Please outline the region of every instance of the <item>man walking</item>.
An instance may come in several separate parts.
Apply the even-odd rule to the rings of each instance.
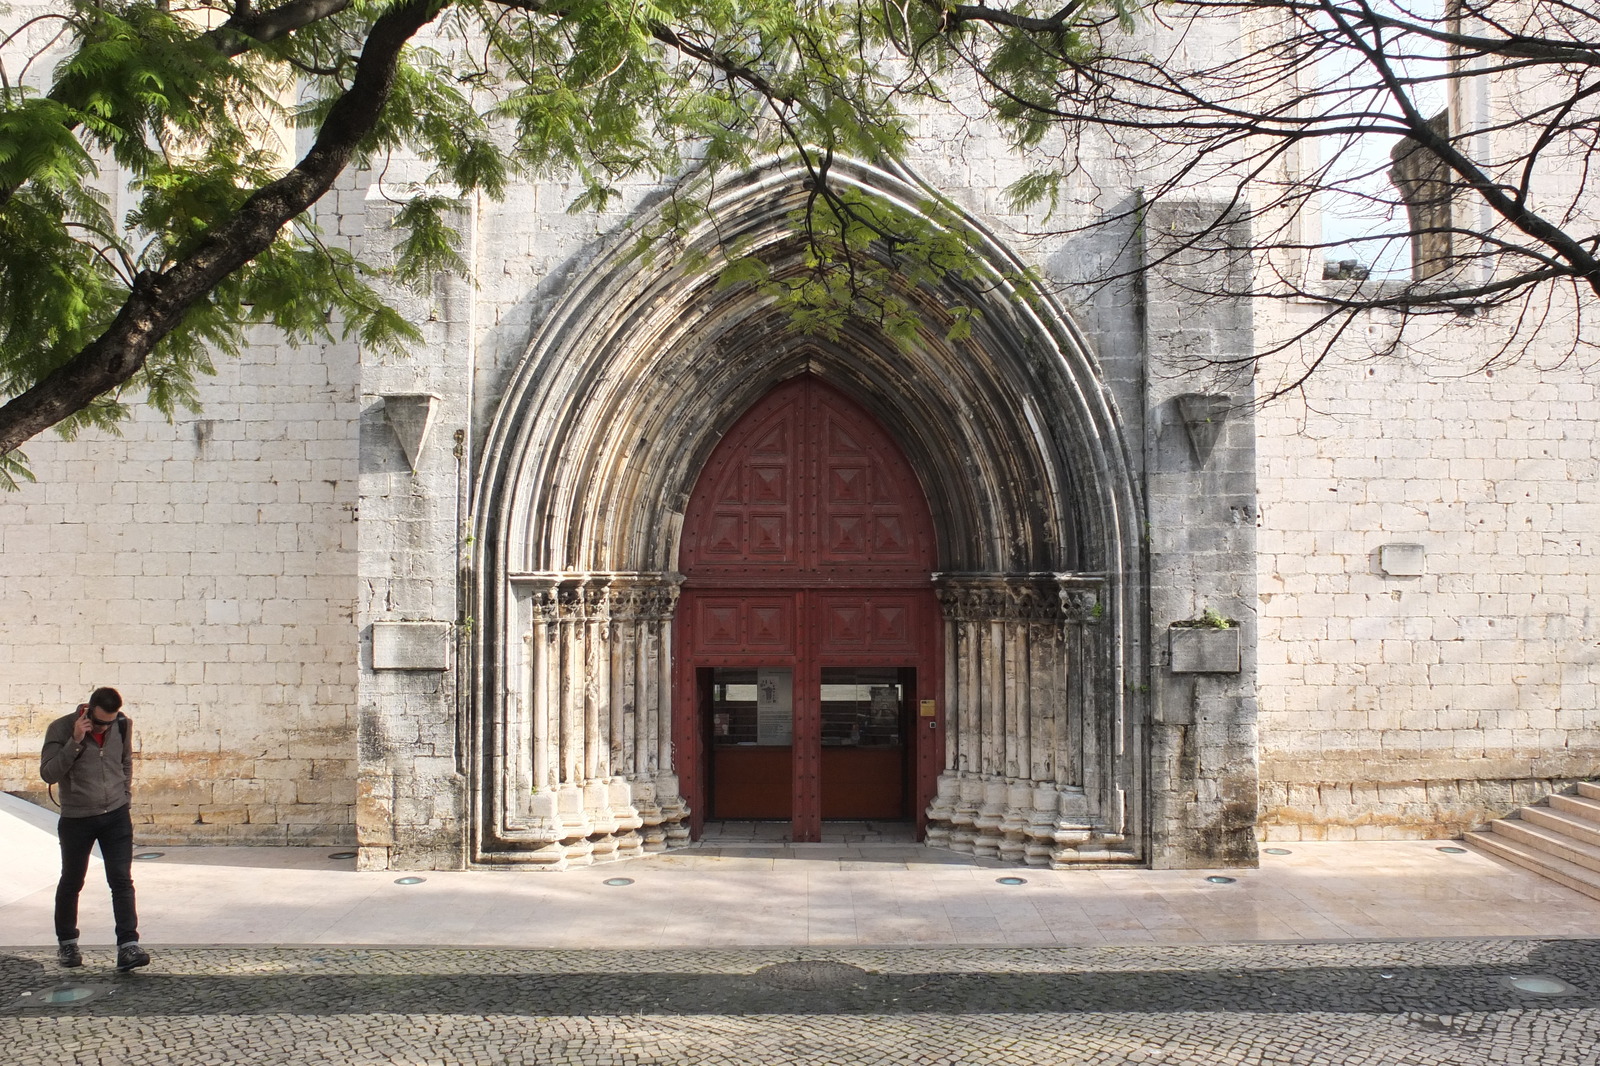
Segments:
[[[60,786],[60,816],[58,832],[62,858],[62,871],[56,894],[54,921],[58,942],[57,961],[66,968],[83,965],[77,925],[78,903],[93,845],[99,844],[112,899],[117,945],[117,970],[126,971],[149,964],[149,955],[139,946],[132,869],[133,831],[130,812],[132,769],[131,721],[121,713],[122,699],[114,688],[101,687],[73,713],[55,720],[47,729],[41,757],[41,776],[46,783]]]

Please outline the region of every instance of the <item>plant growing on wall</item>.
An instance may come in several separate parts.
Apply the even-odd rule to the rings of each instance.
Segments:
[[[1212,607],[1206,606],[1201,615],[1193,619],[1176,621],[1171,624],[1172,628],[1185,628],[1219,630],[1227,630],[1233,628],[1237,624],[1232,620],[1222,615]]]

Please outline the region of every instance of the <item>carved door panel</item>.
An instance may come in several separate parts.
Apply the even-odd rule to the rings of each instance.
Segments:
[[[821,383],[802,377],[780,386],[750,409],[719,444],[701,475],[686,512],[679,567],[693,586],[762,584],[794,587],[907,585],[925,588],[936,559],[931,519],[921,486],[896,443],[867,413]]]
[[[731,592],[710,592],[695,596],[687,602],[693,613],[688,620],[695,638],[695,649],[703,657],[714,657],[720,654],[743,657],[751,655],[776,661],[786,661],[797,653],[797,623],[798,604],[794,594],[744,594]]]
[[[691,830],[698,836],[703,818],[790,818],[793,840],[818,840],[823,818],[920,817],[931,790],[943,739],[935,717],[913,720],[912,707],[937,698],[942,659],[938,608],[930,585],[936,550],[926,498],[908,462],[889,434],[863,409],[823,383],[803,376],[779,386],[757,403],[729,431],[707,462],[686,509],[679,564],[685,578],[675,635],[679,772],[695,812]],[[754,697],[763,677],[788,676],[790,731],[783,745],[769,729],[763,741],[752,731],[760,717]]]
[[[891,441],[878,427],[863,422],[858,412],[852,412],[826,397],[817,402],[815,442],[818,480],[816,498],[818,516],[816,565],[820,568],[862,566],[877,569],[905,567],[925,571],[933,561],[928,558],[931,534],[923,517],[927,509],[920,488]]]
[[[804,429],[804,395],[792,392],[771,394],[747,414],[718,447],[701,476],[692,501],[682,540],[680,569],[707,584],[727,583],[756,572],[791,573],[800,568],[805,515],[802,496],[805,478]]]

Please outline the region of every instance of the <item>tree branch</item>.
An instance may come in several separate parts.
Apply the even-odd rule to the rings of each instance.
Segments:
[[[228,20],[198,38],[211,44],[223,55],[234,57],[252,50],[260,44],[271,42],[313,23],[340,13],[349,7],[353,0],[291,0],[291,2],[264,12],[251,12],[247,5],[241,5]],[[53,88],[44,97],[77,108],[80,102],[63,98],[58,88]],[[21,185],[8,188],[0,187],[0,209],[4,207]],[[61,124],[66,131],[76,130],[81,123],[68,119]]]
[[[287,3],[266,11],[254,11],[244,4],[225,22],[203,35],[202,39],[209,41],[222,53],[231,57],[252,50],[257,44],[273,42],[297,30],[340,13],[349,7],[353,0],[292,0]]]
[[[326,192],[348,164],[357,146],[374,128],[391,94],[399,55],[408,41],[447,6],[450,0],[410,0],[391,8],[376,20],[365,42],[350,88],[333,104],[313,146],[299,163],[283,177],[255,191],[229,220],[214,229],[185,257],[163,272],[140,272],[122,308],[105,332],[62,366],[0,408],[0,456],[10,452],[31,437],[85,407],[97,397],[128,382],[142,368],[154,347],[180,324],[186,312],[213,290],[220,281],[268,248],[284,225],[307,209]]]
[[[1417,108],[1380,43],[1369,42],[1333,0],[1324,0],[1324,6],[1353,49],[1359,52],[1379,75],[1388,93],[1402,112],[1409,128],[1407,137],[1440,160],[1506,221],[1554,251],[1571,266],[1571,273],[1587,282],[1596,293],[1600,295],[1600,260],[1563,230],[1529,208],[1524,199],[1510,194],[1457,149],[1450,137],[1440,134]],[[1370,12],[1365,0],[1360,0],[1360,9]]]

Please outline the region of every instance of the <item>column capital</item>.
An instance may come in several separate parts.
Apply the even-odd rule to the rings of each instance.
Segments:
[[[1104,575],[1084,573],[1029,572],[1025,573],[943,573],[935,575],[935,589],[948,618],[956,621],[975,622],[996,621],[1093,623],[1104,614]]]

